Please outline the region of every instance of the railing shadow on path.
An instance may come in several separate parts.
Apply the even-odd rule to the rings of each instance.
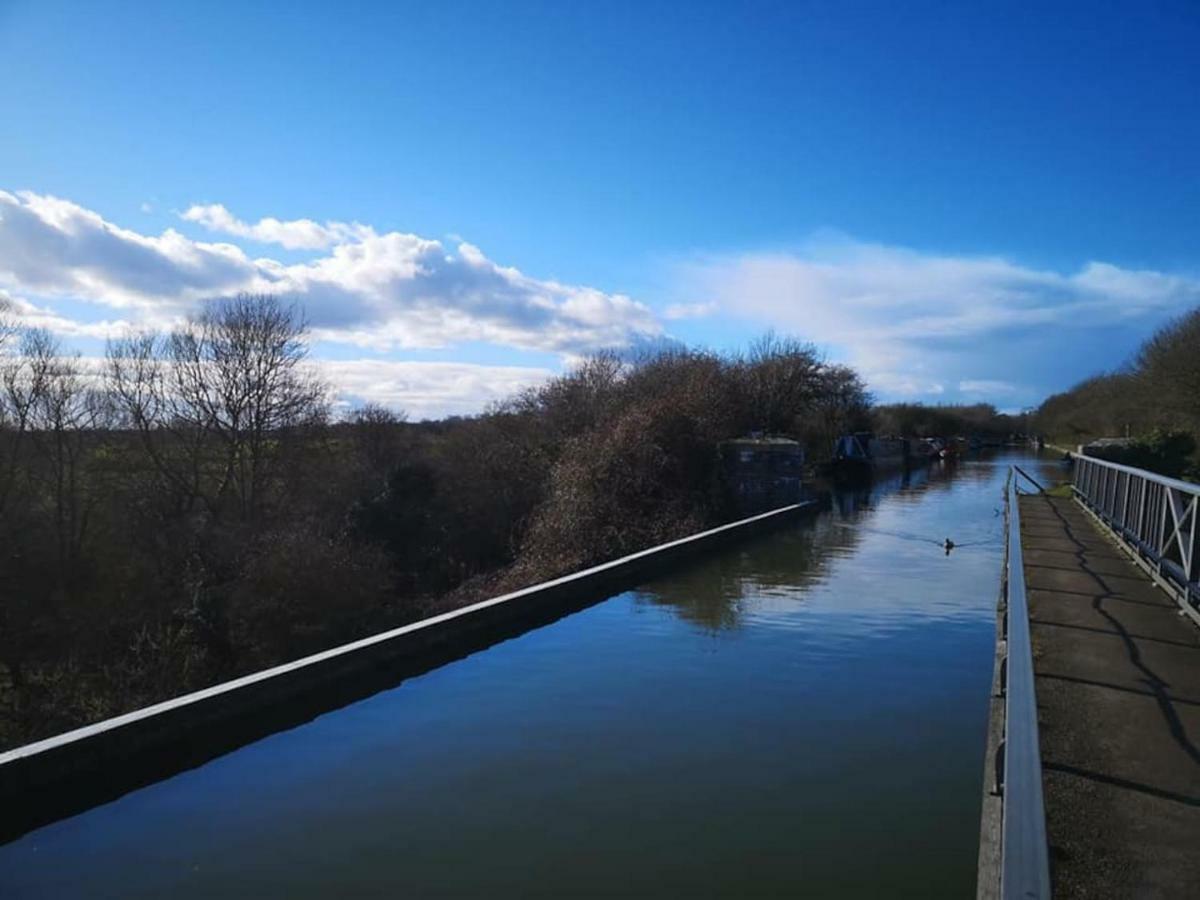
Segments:
[[[1076,552],[1079,569],[1096,583],[1099,590],[1090,596],[1092,609],[1109,623],[1113,630],[1107,633],[1118,635],[1122,642],[1129,662],[1144,676],[1141,680],[1151,692],[1174,739],[1193,761],[1200,765],[1200,750],[1187,734],[1178,714],[1172,706],[1173,699],[1165,691],[1171,684],[1147,664],[1144,660],[1135,635],[1126,627],[1120,615],[1105,608],[1104,601],[1120,599],[1118,594],[1090,564],[1087,547],[1076,538],[1072,525],[1058,508],[1048,502],[1048,498],[1042,498],[1049,506],[1069,540],[1079,548]],[[1200,643],[1170,642],[1200,654]],[[1163,608],[1168,608],[1168,604],[1164,601]],[[1200,668],[1200,658],[1196,664]]]

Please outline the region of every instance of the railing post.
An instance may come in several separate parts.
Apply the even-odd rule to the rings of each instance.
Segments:
[[[1138,543],[1142,543],[1141,535],[1143,534],[1145,526],[1145,516],[1146,496],[1150,483],[1145,479],[1139,479],[1139,486],[1138,518],[1136,528]]]
[[[1163,569],[1162,564],[1166,549],[1166,543],[1168,508],[1170,501],[1169,489],[1164,485],[1161,491],[1161,510],[1160,521],[1157,539],[1155,545],[1157,571],[1161,577]]]
[[[1195,553],[1197,524],[1198,502],[1200,496],[1194,496],[1189,506],[1188,513],[1191,517],[1190,533],[1187,541],[1186,548],[1181,547],[1181,551],[1186,549],[1186,557],[1181,553],[1184,563],[1184,573],[1185,589],[1193,582],[1193,571],[1195,567]],[[1180,535],[1181,541],[1184,536]]]

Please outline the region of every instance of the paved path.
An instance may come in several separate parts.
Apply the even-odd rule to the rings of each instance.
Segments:
[[[1039,495],[1021,498],[1022,541],[1030,609],[1053,886],[1055,898],[1148,897],[1200,898],[1200,632],[1073,500]]]

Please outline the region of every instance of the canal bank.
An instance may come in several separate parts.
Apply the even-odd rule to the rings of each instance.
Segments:
[[[335,893],[496,896],[631,894],[642,896],[964,896],[974,888],[979,773],[985,736],[1001,526],[998,510],[1006,460],[970,460],[837,497],[833,511],[693,562],[595,605],[109,803],[0,847],[0,892],[7,896],[152,896],[205,896],[237,890],[258,895],[319,896]],[[947,536],[959,546],[948,556],[940,545]]]

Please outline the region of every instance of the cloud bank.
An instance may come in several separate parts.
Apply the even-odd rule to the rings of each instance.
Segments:
[[[1031,404],[1081,378],[1120,363],[1142,338],[1169,317],[1200,304],[1200,277],[1126,268],[1093,260],[1068,273],[1039,269],[999,257],[932,254],[825,234],[793,250],[700,256],[671,267],[659,312],[625,295],[534,277],[495,262],[468,241],[444,242],[353,222],[239,218],[222,204],[194,205],[179,214],[179,229],[203,231],[203,240],[172,227],[154,235],[124,228],[69,200],[27,191],[0,192],[0,288],[21,320],[81,341],[101,339],[134,327],[167,327],[213,297],[244,291],[278,293],[303,305],[317,346],[328,357],[357,352],[373,358],[321,362],[346,396],[405,407],[417,416],[477,411],[494,399],[549,376],[546,367],[521,365],[523,352],[551,353],[566,364],[598,349],[632,350],[673,340],[664,323],[714,347],[727,347],[730,334],[772,328],[812,341],[860,370],[881,400],[989,401],[1008,407]],[[394,355],[469,343],[500,347],[500,367],[397,359]]]
[[[221,204],[206,205],[193,205],[180,215],[182,219],[200,224],[208,230],[249,239],[264,243],[278,244],[287,249],[321,250],[368,235],[371,231],[362,226],[336,222],[328,222],[322,225],[308,219],[282,221],[273,217],[266,217],[251,225],[238,219]]]
[[[266,257],[252,258],[235,243],[192,240],[173,228],[151,236],[125,229],[70,201],[30,192],[0,192],[0,285],[42,297],[68,297],[116,308],[136,310],[138,318],[157,325],[186,313],[205,298],[243,291],[276,293],[301,301],[319,339],[378,349],[442,347],[464,341],[484,341],[518,349],[580,354],[657,335],[662,329],[650,309],[626,296],[532,277],[489,260],[478,248],[464,242],[450,251],[439,241],[399,232],[378,233],[369,226],[270,219],[247,225],[221,206],[191,207],[182,218],[233,236],[326,252],[300,262],[288,263]]]
[[[341,400],[349,403],[372,402],[396,409],[403,409],[414,419],[475,414],[492,402],[504,400],[525,388],[545,382],[555,374],[549,369],[534,367],[482,365],[463,363],[361,359],[348,361],[317,361],[317,367],[322,376],[338,387]]]
[[[678,277],[686,295],[717,306],[726,314],[754,320],[834,348],[863,372],[874,389],[886,398],[937,397],[951,391],[963,399],[1032,402],[1044,395],[1048,385],[1039,382],[1057,362],[1068,380],[1120,363],[1142,335],[1168,317],[1200,304],[1200,279],[1091,262],[1068,274],[1030,268],[1001,258],[937,255],[840,238],[825,238],[793,251],[703,257],[678,266]]]

